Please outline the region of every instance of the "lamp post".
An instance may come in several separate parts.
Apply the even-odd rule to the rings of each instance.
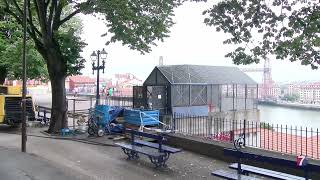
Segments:
[[[98,50],[96,53],[94,50],[92,54],[91,55],[92,65],[93,75],[95,70],[97,71],[97,82],[96,99],[96,105],[100,104],[99,103],[100,98],[99,89],[99,78],[100,70],[99,72],[100,68],[103,72],[104,74],[105,64],[105,60],[107,56],[107,52],[103,49],[102,51]],[[100,59],[102,59],[102,65],[100,65]],[[96,66],[96,62],[97,60],[97,64]]]

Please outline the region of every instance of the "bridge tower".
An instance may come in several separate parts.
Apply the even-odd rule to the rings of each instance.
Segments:
[[[271,69],[270,59],[268,58],[267,57],[264,61],[264,67],[262,68],[242,68],[241,70],[244,72],[262,72],[263,74],[262,80],[261,93],[261,98],[265,100],[265,99],[272,98],[272,92],[273,82],[272,78]]]
[[[270,98],[271,98],[272,94],[272,90],[273,82],[271,74],[271,69],[270,60],[268,57],[266,60],[265,58],[263,72],[263,77],[262,92],[263,90],[262,97],[263,99]]]

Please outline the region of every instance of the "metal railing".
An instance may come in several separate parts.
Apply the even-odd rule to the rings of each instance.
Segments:
[[[68,122],[68,126],[71,127],[76,128],[78,123],[79,118],[84,118],[85,121],[89,120],[88,119],[89,113],[89,109],[94,108],[96,101],[95,97],[89,95],[87,96],[68,97],[67,102],[68,112],[67,110]],[[113,106],[118,106],[128,108],[132,108],[133,97],[108,96],[106,97],[101,97],[100,100],[99,104]],[[36,112],[37,119],[42,119],[46,121],[49,121],[51,117],[51,106],[49,105],[43,106],[45,105],[36,105]]]
[[[280,152],[282,153],[296,155],[305,155],[314,159],[320,159],[319,146],[320,140],[319,142],[320,135],[319,128],[309,128],[307,127],[276,124],[243,120],[239,121],[231,120],[223,118],[215,118],[207,116],[195,116],[179,114],[173,114],[173,121],[170,127],[177,133],[188,135],[202,137],[209,141],[213,140],[216,141],[223,141],[228,143],[232,143],[234,139],[242,135],[244,136],[244,144],[245,146]]]
[[[112,106],[118,106],[128,108],[132,108],[133,106],[133,97],[131,96],[107,96],[107,97],[100,99],[100,104],[104,104]]]

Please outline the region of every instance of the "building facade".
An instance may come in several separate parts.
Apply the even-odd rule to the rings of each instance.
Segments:
[[[304,85],[303,84],[300,88],[300,94],[299,92],[300,97],[300,101],[301,103],[314,104],[320,104],[320,82],[316,83],[312,83]]]
[[[271,100],[275,100],[279,99],[279,98],[281,95],[281,89],[279,85],[274,83],[273,83],[271,87],[265,88],[264,89],[263,84],[259,84],[258,91],[258,98],[261,99],[265,98]]]
[[[77,92],[78,93],[96,93],[96,78],[92,78],[88,76],[82,76],[78,75],[80,76],[71,76],[66,78],[65,85],[67,92],[73,93]],[[104,90],[104,89],[112,86],[112,82],[110,79],[100,78],[99,85],[100,83],[99,87],[102,93]]]

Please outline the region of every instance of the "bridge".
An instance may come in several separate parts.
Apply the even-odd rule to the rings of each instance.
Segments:
[[[244,72],[262,72],[263,74],[261,90],[261,98],[264,99],[268,99],[273,98],[272,94],[272,90],[273,84],[274,83],[272,79],[271,68],[270,60],[268,57],[264,62],[264,67],[262,68],[242,68],[240,69]]]

